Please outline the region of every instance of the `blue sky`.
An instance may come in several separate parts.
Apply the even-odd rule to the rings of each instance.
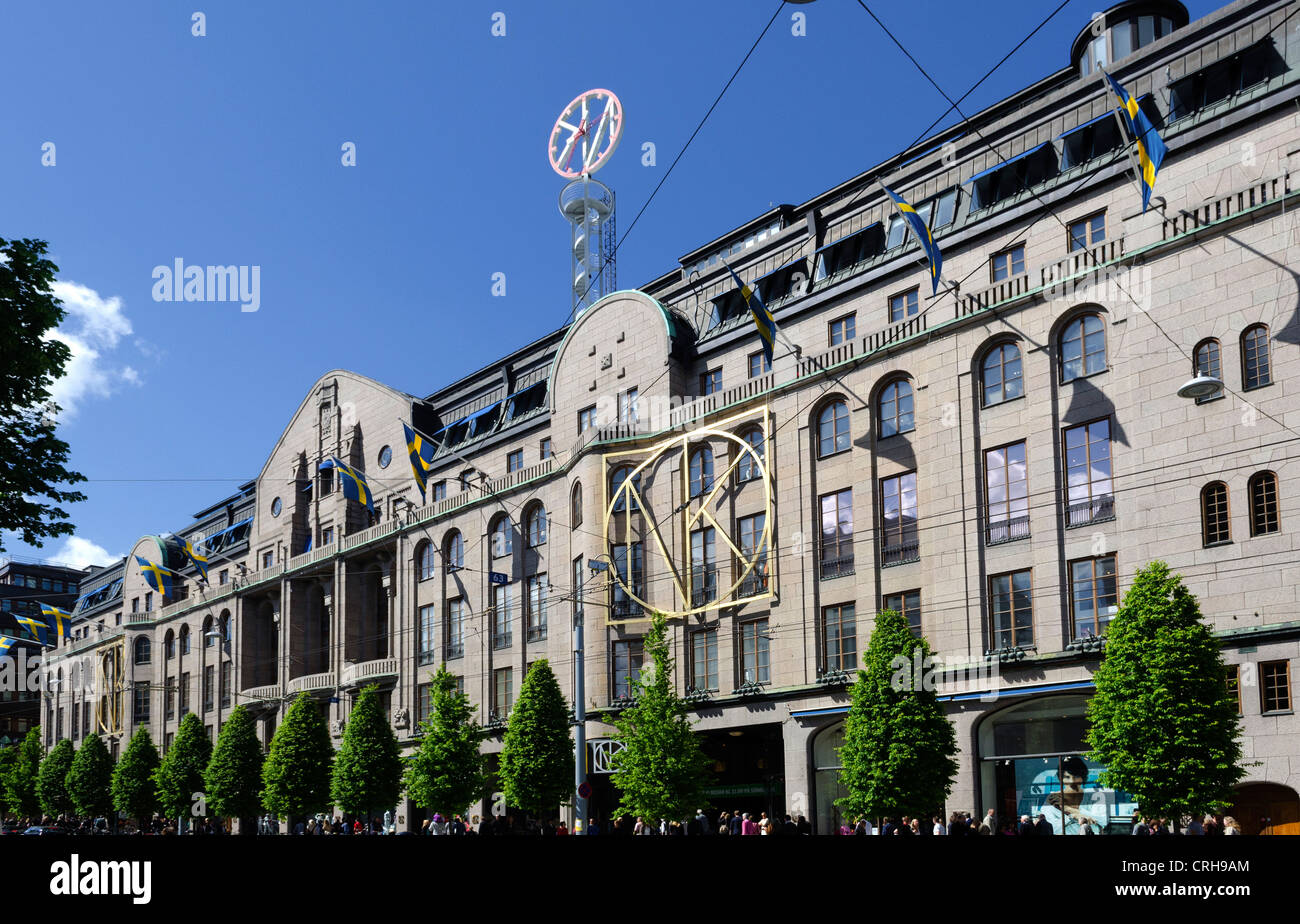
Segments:
[[[59,332],[77,356],[58,393],[68,407],[59,426],[89,499],[71,509],[77,537],[32,549],[6,536],[8,554],[84,564],[123,554],[140,534],[168,531],[257,473],[286,422],[319,374],[343,366],[415,394],[425,394],[564,324],[569,310],[567,228],[555,205],[562,183],[546,162],[547,135],[564,105],[584,89],[605,86],[619,95],[627,115],[623,144],[599,177],[618,194],[620,232],[625,229],[776,8],[776,0],[526,0],[439,2],[139,2],[116,4],[46,2],[5,5],[0,77],[10,90],[0,124],[0,237],[48,240],[69,315]],[[636,287],[676,267],[676,258],[781,202],[798,203],[898,152],[948,107],[853,0],[821,0],[787,6],[617,255],[620,288]],[[877,0],[872,8],[954,99],[1037,25],[1056,3],[924,3]],[[1099,5],[1074,0],[962,106],[971,112],[1067,65],[1070,42]],[[260,267],[260,307],[244,313],[236,302],[155,302],[153,268],[188,263]],[[657,166],[642,166],[641,144],[656,144]],[[506,296],[492,296],[492,274],[506,274]],[[341,164],[343,143],[356,145],[356,167]],[[204,12],[206,36],[192,35],[194,10]],[[1193,20],[1219,4],[1191,0]],[[792,35],[794,13],[806,14],[805,35]],[[505,14],[505,36],[491,35],[496,12]]]

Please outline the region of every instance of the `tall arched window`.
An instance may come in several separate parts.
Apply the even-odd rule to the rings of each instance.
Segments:
[[[981,382],[982,405],[988,407],[1023,395],[1023,375],[1021,353],[1017,343],[1008,342],[995,346],[989,350],[982,363]]]
[[[1248,483],[1248,491],[1250,502],[1251,526],[1251,537],[1278,532],[1280,528],[1280,520],[1278,508],[1278,489],[1277,476],[1272,471],[1264,471],[1253,474]]]
[[[574,485],[571,496],[571,529],[581,525],[583,518],[583,508],[582,487],[580,482]]]
[[[135,641],[134,650],[134,664],[139,665],[148,665],[151,661],[151,643],[149,638],[142,636]]]
[[[204,648],[210,648],[214,646],[216,642],[216,638],[212,632],[213,626],[213,619],[209,616],[204,619],[202,628],[203,642]]]
[[[881,393],[878,404],[880,422],[879,429],[880,439],[914,430],[913,394],[911,384],[905,379],[898,379],[885,387]]]
[[[176,651],[176,644],[174,632],[169,629],[165,635],[165,659],[169,660],[175,657]]]
[[[233,639],[232,630],[232,618],[229,611],[222,611],[219,622],[222,642],[228,645],[231,644]]]
[[[434,547],[431,542],[425,541],[418,547],[416,555],[418,581],[424,581],[429,580],[434,576],[436,560]]]
[[[1207,546],[1230,541],[1230,521],[1228,488],[1224,482],[1216,481],[1204,486],[1201,495],[1203,530],[1203,544]]]
[[[459,531],[452,531],[444,541],[444,554],[446,565],[449,570],[464,568],[463,543],[463,537]]]
[[[743,433],[742,438],[748,449],[740,449],[741,456],[737,464],[737,481],[742,482],[758,479],[761,475],[759,460],[763,459],[764,443],[763,434],[760,428],[754,427]]]
[[[1103,371],[1107,368],[1104,322],[1099,314],[1089,313],[1080,316],[1069,323],[1062,334],[1060,347],[1061,379],[1062,383]]]
[[[545,543],[547,536],[547,513],[544,506],[537,504],[529,512],[526,519],[526,530],[528,547],[535,548]]]
[[[190,644],[191,634],[188,624],[181,627],[179,635],[180,639],[180,654],[183,656],[190,653]]]
[[[1220,343],[1217,339],[1210,338],[1200,342],[1194,350],[1194,375],[1222,379],[1222,373]],[[1196,398],[1198,404],[1223,396],[1221,388],[1213,394]]]
[[[1241,342],[1243,389],[1250,389],[1271,384],[1271,369],[1268,327],[1262,323],[1250,326],[1242,333]]]
[[[502,515],[494,523],[491,530],[491,557],[496,558],[504,557],[512,554],[512,525],[508,516]]]
[[[617,466],[611,471],[610,482],[611,498],[614,498],[614,511],[621,511],[627,509],[627,494],[620,495],[619,490],[628,479],[633,469],[632,465],[624,463]],[[640,474],[632,478],[632,488],[639,491],[640,483]],[[631,508],[634,512],[640,510],[638,505],[634,499]]]
[[[849,449],[851,437],[847,404],[840,399],[826,405],[818,415],[818,458],[824,458]]]
[[[710,447],[699,447],[691,453],[689,467],[690,497],[698,497],[713,489],[714,457]]]

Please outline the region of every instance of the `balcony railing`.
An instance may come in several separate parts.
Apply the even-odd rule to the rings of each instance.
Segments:
[[[527,635],[527,641],[532,642],[543,640],[547,637],[547,626],[543,621],[542,623],[528,626]]]
[[[641,615],[643,611],[640,605],[631,600],[625,599],[615,599],[611,605],[611,617],[623,619],[635,618]]]
[[[454,660],[464,657],[464,647],[463,642],[455,642],[444,645],[445,654],[444,656],[445,660]]]
[[[396,677],[398,673],[398,661],[394,658],[381,658],[358,663],[345,665],[341,674],[343,686],[350,686],[359,684],[367,680],[391,677]]]
[[[511,630],[506,630],[500,632],[494,631],[492,637],[492,647],[495,649],[507,648],[511,646],[513,637]]]
[[[742,580],[739,592],[741,597],[760,596],[768,591],[768,576],[756,567]]]
[[[1095,498],[1066,506],[1066,524],[1067,528],[1077,527],[1108,520],[1114,519],[1114,498],[1110,495],[1102,495]]]
[[[886,544],[882,547],[881,555],[882,561],[882,566],[898,565],[918,561],[920,557],[919,552],[919,540],[915,539],[905,541]]]
[[[824,554],[820,562],[820,578],[824,580],[853,575],[854,571],[854,558],[852,552],[835,555],[828,555]]]
[[[702,606],[717,599],[717,571],[715,565],[695,566],[692,575],[692,606]]]
[[[1027,515],[988,523],[986,530],[986,545],[993,545],[1028,538],[1030,534],[1030,519]]]
[[[325,672],[302,676],[290,680],[288,684],[288,694],[293,695],[303,692],[334,688],[336,686],[334,672]]]

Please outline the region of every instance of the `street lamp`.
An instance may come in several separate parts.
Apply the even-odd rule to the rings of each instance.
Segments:
[[[1178,397],[1197,399],[1211,396],[1221,391],[1224,385],[1221,379],[1206,375],[1197,375],[1180,387],[1177,392]]]

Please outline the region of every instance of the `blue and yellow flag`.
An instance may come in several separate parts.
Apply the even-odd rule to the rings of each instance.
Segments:
[[[189,540],[177,537],[177,540],[184,555],[196,568],[201,575],[204,583],[208,583],[208,557],[202,553],[197,551]]]
[[[139,556],[135,556],[148,585],[165,597],[170,597],[172,593],[171,572],[164,567],[154,564]]]
[[[348,465],[335,457],[331,458],[320,465],[320,470],[334,468],[338,470],[343,491],[345,497],[365,505],[370,512],[374,514],[373,498],[364,474],[358,470]]]
[[[435,450],[433,446],[407,424],[403,423],[410,461],[415,479],[423,501],[426,499],[426,487],[429,473]]]
[[[1121,102],[1120,111],[1123,115],[1129,130],[1137,144],[1143,212],[1147,210],[1158,170],[1168,149],[1148,117],[1140,108],[1137,101],[1110,75],[1105,74],[1111,88]]]
[[[69,634],[69,628],[72,614],[50,604],[41,604],[41,611],[46,620],[47,626],[55,631],[57,643],[62,643]]]
[[[8,654],[9,650],[18,640],[14,638],[5,636],[0,636],[0,656]]]
[[[742,297],[752,314],[756,328],[763,345],[763,352],[770,368],[773,361],[773,347],[776,328],[773,316],[762,300],[757,291],[746,283],[728,266],[728,271],[736,282]]]
[[[15,621],[22,627],[37,641],[44,647],[49,647],[48,637],[49,625],[40,619],[27,615],[15,615]]]
[[[920,242],[929,262],[929,269],[932,281],[932,294],[936,294],[942,270],[942,255],[928,227],[913,207],[890,189],[882,186],[894,202],[904,220],[908,223],[916,237]]]

